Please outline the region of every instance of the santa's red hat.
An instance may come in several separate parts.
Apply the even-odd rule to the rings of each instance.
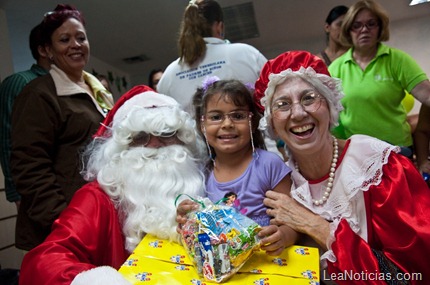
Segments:
[[[171,97],[161,94],[157,93],[152,89],[145,85],[137,85],[121,96],[119,100],[117,101],[104,120],[98,130],[94,135],[93,138],[102,137],[109,137],[111,134],[109,130],[115,122],[121,121],[124,119],[134,106],[139,106],[144,108],[148,108],[166,106],[175,106],[180,104]]]
[[[269,75],[273,73],[276,74],[288,69],[295,71],[299,70],[302,66],[303,68],[312,67],[316,73],[324,74],[330,76],[330,74],[323,60],[316,56],[306,51],[289,51],[280,55],[275,58],[268,61],[263,67],[260,73],[260,75],[255,84],[254,98],[254,102],[256,103],[259,112],[263,113],[265,108],[260,101],[264,96],[269,82]]]

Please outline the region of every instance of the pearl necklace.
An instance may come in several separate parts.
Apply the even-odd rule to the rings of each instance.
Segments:
[[[331,163],[328,181],[325,191],[321,199],[312,199],[313,204],[317,206],[320,206],[324,204],[328,199],[330,195],[332,190],[335,173],[338,157],[338,144],[337,140],[334,136],[333,139],[333,154],[332,163]],[[295,164],[295,168],[297,172],[300,172],[297,162]]]

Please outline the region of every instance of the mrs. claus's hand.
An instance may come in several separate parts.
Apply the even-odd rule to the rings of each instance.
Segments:
[[[270,209],[267,209],[267,214],[273,217],[271,221],[272,224],[281,225],[286,225],[298,232],[306,233],[306,227],[309,223],[310,219],[315,218],[315,214],[314,214],[299,204],[293,199],[288,195],[272,191],[266,191],[266,197],[264,200],[264,204]]]

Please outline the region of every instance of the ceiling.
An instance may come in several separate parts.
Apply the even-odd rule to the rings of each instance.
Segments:
[[[130,75],[131,80],[134,84],[145,83],[150,70],[157,67],[165,68],[170,62],[177,58],[176,42],[180,23],[183,12],[188,0],[70,0],[66,3],[73,5],[82,12],[85,18],[87,31],[91,47],[91,55]],[[323,28],[325,18],[329,10],[333,7],[340,4],[351,6],[356,0],[218,0],[222,7],[226,7],[249,2],[253,3],[259,34],[258,38],[247,39],[242,41],[254,46],[269,58],[277,55],[279,50],[300,49],[308,49],[313,52],[323,47],[325,39]],[[57,3],[62,3],[57,0],[0,0],[0,8],[5,11],[7,19],[15,69],[27,69],[31,56],[28,49],[28,35],[31,28],[41,21],[45,12],[53,10]],[[409,7],[410,0],[377,0],[388,12],[392,22],[405,19],[430,15],[430,3]],[[147,61],[129,64],[122,59],[143,55],[149,57]],[[306,47],[306,42],[314,42],[320,40],[320,46]]]

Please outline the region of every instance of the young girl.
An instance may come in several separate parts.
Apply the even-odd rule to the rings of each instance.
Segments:
[[[270,218],[266,213],[266,208],[263,204],[266,191],[272,190],[288,194],[291,186],[290,170],[277,154],[266,151],[262,134],[257,128],[260,116],[253,102],[252,95],[246,86],[238,80],[217,80],[216,77],[205,81],[204,86],[198,89],[194,96],[193,101],[197,126],[207,145],[209,158],[206,188],[207,196],[211,201],[216,202],[235,193],[235,206],[240,211],[258,223],[264,229],[258,234],[263,237],[262,244],[264,250],[273,255],[279,254],[284,248],[291,245],[296,241],[297,235],[291,228],[280,226],[270,225]]]

